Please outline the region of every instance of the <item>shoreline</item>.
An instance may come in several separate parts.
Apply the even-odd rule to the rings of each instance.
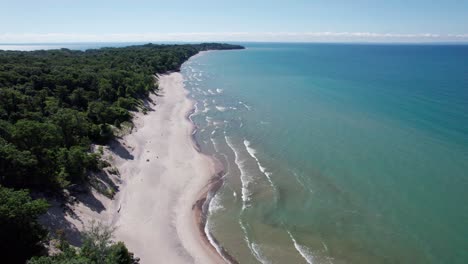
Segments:
[[[108,145],[100,147],[104,158],[112,165],[95,177],[111,186],[115,186],[116,193],[112,200],[89,186],[85,190],[71,195],[72,202],[68,204],[58,201],[53,201],[53,205],[44,217],[40,221],[52,231],[63,230],[71,244],[77,246],[81,245],[81,232],[94,221],[117,228],[114,235],[115,241],[123,241],[131,252],[141,259],[141,263],[159,263],[163,260],[172,263],[237,263],[217,242],[206,229],[207,212],[210,200],[223,183],[224,169],[221,163],[213,157],[201,152],[194,136],[197,128],[190,118],[195,111],[195,101],[188,97],[189,92],[185,86],[183,76],[179,71],[158,76],[159,90],[149,96],[144,102],[148,113],[136,112],[132,118],[133,126],[130,132],[116,139]]]
[[[175,263],[225,263],[224,259],[210,242],[203,230],[206,218],[202,208],[197,205],[208,200],[208,194],[222,170],[213,158],[200,152],[193,138],[195,126],[189,117],[194,110],[194,101],[188,98],[188,90],[184,87],[182,73],[175,72],[158,76],[159,90],[144,101],[148,113],[136,112],[132,120],[134,125],[130,133],[116,139],[108,145],[102,146],[103,158],[112,165],[96,176],[100,180],[109,183],[117,190],[112,200],[89,186],[79,192],[70,195],[71,202],[65,203],[59,200],[50,201],[52,205],[47,214],[41,217],[41,221],[53,234],[58,230],[62,230],[72,246],[81,246],[81,232],[94,221],[117,228],[114,234],[115,241],[123,241],[129,250],[141,259],[141,264],[166,262]]]
[[[152,129],[153,125],[136,124],[136,131],[125,137],[124,141],[131,141],[130,137],[136,137],[150,142],[155,139],[151,135],[161,133],[162,139],[159,143],[151,144],[143,144],[139,146],[148,152],[159,151],[157,149],[167,147],[168,157],[160,157],[168,162],[161,161],[159,165],[168,171],[165,186],[174,190],[160,194],[155,189],[150,198],[147,193],[140,195],[157,203],[167,199],[167,204],[163,205],[167,210],[159,210],[162,215],[167,214],[161,222],[151,219],[152,224],[158,224],[161,229],[172,230],[156,240],[153,236],[142,235],[142,237],[134,234],[132,228],[139,228],[133,222],[136,215],[140,214],[141,217],[151,217],[151,210],[154,205],[148,204],[146,208],[133,213],[129,216],[125,214],[125,207],[140,206],[140,199],[145,199],[137,195],[143,191],[150,191],[147,185],[143,186],[128,179],[118,203],[123,206],[122,214],[116,213],[114,223],[117,228],[116,237],[126,243],[131,251],[141,258],[143,263],[153,263],[165,259],[170,259],[171,263],[220,263],[224,261],[201,228],[205,224],[203,208],[197,205],[202,201],[207,201],[207,195],[211,187],[211,183],[219,172],[215,160],[200,152],[193,138],[195,126],[189,117],[194,110],[194,101],[188,98],[188,91],[183,84],[183,75],[177,72],[159,76],[159,83],[162,96],[156,98],[152,95],[152,100],[155,104],[153,112],[137,117],[137,122],[158,119],[160,127],[170,126],[168,129],[147,134],[142,137],[138,137],[138,132],[145,129]],[[165,243],[172,242],[172,246],[158,252],[154,250],[155,245],[150,248],[145,244],[151,242]],[[143,233],[150,232],[152,225],[143,222],[139,227]],[[146,176],[147,180],[155,174],[154,166]],[[173,109],[167,117],[164,113],[165,108]],[[171,155],[172,148],[177,151],[176,155]],[[128,186],[129,182],[137,187]],[[152,161],[146,158],[146,163]],[[142,156],[140,163],[145,160]],[[175,189],[173,185],[180,185]],[[162,257],[162,252],[167,257]],[[149,145],[155,146],[149,149]],[[185,169],[180,167],[186,165]],[[141,143],[141,139],[136,142]],[[157,190],[160,186],[155,186]]]
[[[198,142],[196,141],[195,136],[198,128],[190,117],[195,113],[196,109],[195,105],[196,101],[187,97],[192,103],[192,108],[187,113],[186,118],[193,126],[190,136],[193,144],[193,148],[201,155],[205,156],[213,161],[215,173],[209,180],[206,185],[200,192],[200,194],[192,206],[192,210],[194,210],[194,217],[200,233],[200,235],[203,239],[205,244],[219,256],[223,259],[225,263],[237,264],[239,262],[224,249],[213,235],[207,233],[209,232],[206,227],[207,224],[208,210],[211,200],[216,194],[223,184],[223,178],[226,173],[223,164],[213,156],[203,153]],[[199,56],[211,51],[203,51],[192,57]],[[189,91],[184,85],[183,89],[186,90],[188,95]]]
[[[212,161],[215,174],[211,175],[210,179],[207,181],[205,186],[200,190],[196,200],[192,202],[193,217],[199,232],[199,236],[203,239],[203,243],[213,252],[223,259],[223,263],[237,263],[223,248],[218,245],[217,240],[206,233],[206,225],[208,214],[208,208],[212,198],[223,184],[222,178],[225,173],[223,166],[218,160],[213,157],[202,152],[199,143],[196,141],[195,136],[198,128],[192,120],[191,117],[196,111],[195,105],[197,102],[187,96],[189,94],[189,90],[183,84],[183,88],[186,93],[185,97],[191,102],[191,109],[187,111],[185,118],[192,126],[190,136],[194,150],[201,155],[206,157]],[[204,51],[192,57],[204,55],[202,54],[209,51]]]
[[[220,257],[225,261],[222,262],[227,263],[236,264],[239,262],[224,249],[213,235],[207,233],[209,232],[206,227],[207,224],[208,210],[211,200],[216,194],[223,184],[223,178],[226,173],[223,164],[213,156],[206,154],[202,152],[200,146],[195,137],[198,128],[192,120],[191,117],[196,111],[196,106],[197,102],[187,96],[190,92],[183,84],[183,88],[186,92],[186,98],[191,102],[192,106],[185,116],[186,120],[190,122],[192,126],[192,130],[190,134],[190,137],[193,144],[193,148],[200,154],[212,160],[214,168],[215,174],[211,176],[211,177],[204,188],[200,190],[200,194],[197,199],[193,202],[192,209],[194,212],[194,217],[200,233],[200,235],[203,239],[205,244]],[[190,58],[191,59],[213,51],[202,51]]]

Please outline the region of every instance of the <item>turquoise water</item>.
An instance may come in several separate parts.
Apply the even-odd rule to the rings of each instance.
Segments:
[[[468,263],[468,46],[295,44],[247,44],[247,50],[210,52],[192,59],[182,67],[188,89],[197,103],[197,109],[191,118],[198,127],[195,137],[203,152],[214,155],[225,167],[224,183],[211,202],[207,231],[231,256],[241,263]]]
[[[468,80],[468,46],[295,44],[247,44],[248,49],[240,51],[217,51],[193,58],[181,69],[192,97],[197,101],[197,110],[191,118],[199,128],[195,136],[203,151],[215,156],[225,166],[224,184],[211,201],[207,232],[234,258],[242,263],[468,263]],[[128,45],[128,43],[79,43],[75,44],[0,45],[0,49],[26,50],[60,48],[81,49]]]

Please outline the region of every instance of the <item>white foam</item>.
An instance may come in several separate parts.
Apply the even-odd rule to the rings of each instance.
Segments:
[[[213,213],[224,210],[225,209],[222,204],[220,195],[218,194],[220,193],[216,193],[216,194],[210,201],[209,208],[209,212],[210,214]]]
[[[227,110],[227,108],[222,106],[215,106],[218,111],[223,112]]]
[[[223,91],[223,89],[221,89],[217,88],[216,90],[218,94],[221,94]]]
[[[276,189],[275,186],[272,181],[271,178],[272,173],[267,171],[265,167],[263,167],[256,155],[256,151],[255,149],[251,147],[251,143],[247,140],[244,139],[244,144],[250,156],[256,160],[259,170],[264,174],[269,182],[273,189]]]
[[[246,109],[250,111],[251,109],[251,107],[241,101],[239,101],[239,104],[243,105]]]
[[[247,230],[244,225],[242,219],[239,219],[239,224],[244,234],[244,240],[247,244],[248,247],[255,257],[255,254],[252,249],[251,246],[251,244],[247,234]]]
[[[242,189],[242,208],[241,215],[245,209],[249,207],[249,203],[251,194],[249,190],[249,185],[253,179],[247,175],[245,164],[245,159],[241,160],[239,152],[234,145],[231,138],[227,137],[225,132],[225,137],[227,145],[231,148],[235,155],[235,162],[239,169],[241,173],[240,177],[241,181]],[[253,256],[262,264],[267,264],[271,263],[262,255],[258,244],[252,243],[249,239],[247,230],[243,223],[242,216],[239,220],[240,226],[243,231],[244,235],[244,239]],[[233,195],[236,197],[236,193],[234,191]]]
[[[311,252],[310,249],[302,245],[298,244],[294,237],[292,235],[288,229],[287,232],[293,242],[294,246],[298,252],[304,259],[309,264],[313,264],[314,258],[314,257]]]
[[[323,245],[326,252],[328,252],[328,248],[326,244],[323,242],[322,241],[322,245]]]
[[[232,142],[231,138],[227,137],[225,133],[226,144],[231,148],[235,155],[235,162],[238,167],[240,171],[240,177],[242,188],[242,210],[244,210],[249,206],[248,203],[250,199],[251,194],[249,190],[249,185],[252,180],[251,177],[249,177],[247,173],[245,164],[245,160],[241,160],[240,155],[238,151],[234,146]]]
[[[216,152],[219,152],[218,146],[216,142],[213,137],[210,137],[210,139]]]
[[[216,94],[213,90],[209,89],[207,90],[209,94],[214,95]]]
[[[259,245],[255,243],[252,243],[251,246],[252,249],[255,257],[257,260],[263,264],[270,264],[271,262],[264,257],[261,253],[261,251]]]
[[[302,177],[299,175],[294,171],[290,170],[293,174],[296,180],[299,184],[300,185],[306,190],[312,194],[314,194],[314,192],[312,188],[308,185],[304,183]]]
[[[209,217],[208,216],[204,229],[204,231],[211,245],[215,248],[218,253],[226,262],[231,264],[233,262],[231,262],[227,259],[226,259],[222,253],[222,249],[221,246],[216,243],[210,231],[211,226],[211,222]],[[211,208],[211,204],[213,203],[213,199],[210,201],[209,208]]]
[[[265,257],[264,258],[260,252],[259,246],[255,243],[251,243],[249,239],[247,234],[247,230],[244,225],[242,219],[239,219],[239,223],[242,230],[243,230],[244,236],[244,240],[246,243],[252,254],[257,260],[258,261],[263,264],[268,264],[270,263]]]
[[[212,125],[213,121],[213,119],[211,117],[207,116],[206,115],[205,119],[208,125]]]

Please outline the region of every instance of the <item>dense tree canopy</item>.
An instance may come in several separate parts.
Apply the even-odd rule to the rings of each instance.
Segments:
[[[131,118],[130,111],[141,106],[140,101],[156,88],[154,74],[178,70],[183,62],[199,51],[211,49],[232,49],[241,47],[224,44],[207,43],[195,45],[157,45],[151,44],[121,48],[107,48],[83,51],[74,51],[66,49],[28,52],[14,51],[0,51],[0,184],[6,187],[43,189],[61,188],[72,182],[78,182],[84,179],[87,171],[97,169],[96,157],[88,153],[91,142],[104,143],[112,137],[112,128]]]
[[[6,188],[0,186],[0,247],[2,254],[1,258],[4,263],[23,263],[31,256],[40,252],[42,248],[40,243],[43,241],[47,233],[37,221],[38,216],[46,212],[48,205],[45,200],[32,200],[27,190],[20,190],[16,191]]]
[[[211,43],[192,45],[157,45],[151,44],[121,48],[106,48],[83,51],[74,51],[66,49],[28,52],[16,51],[0,51],[0,251],[8,263],[22,263],[30,256],[38,253],[46,234],[43,228],[35,220],[48,209],[45,200],[32,200],[27,191],[19,189],[27,188],[36,191],[51,191],[64,189],[71,183],[80,183],[86,180],[89,171],[100,170],[99,155],[90,152],[91,142],[103,144],[113,137],[114,128],[131,119],[130,111],[143,108],[142,100],[151,92],[157,88],[155,74],[179,70],[182,63],[200,51],[214,49],[238,49],[242,46]],[[122,243],[109,243],[100,248],[93,243],[97,240],[88,239],[81,250],[68,249],[56,257],[46,257],[34,259],[30,263],[137,263]]]

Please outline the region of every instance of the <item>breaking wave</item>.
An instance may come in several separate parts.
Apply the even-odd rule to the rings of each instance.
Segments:
[[[267,169],[263,166],[262,165],[256,155],[256,150],[251,147],[251,143],[247,140],[244,139],[244,144],[250,156],[256,160],[259,170],[265,175],[270,184],[273,189],[277,189],[271,179],[271,177],[272,173],[267,171]]]
[[[293,243],[295,248],[298,252],[304,259],[308,264],[313,264],[314,258],[309,248],[306,247],[297,243],[297,242],[289,230],[287,232],[289,235]]]

